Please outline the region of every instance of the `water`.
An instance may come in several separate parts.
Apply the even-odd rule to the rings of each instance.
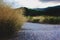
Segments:
[[[14,37],[13,40],[60,40],[60,25],[55,25],[43,24],[30,23],[25,23],[22,27],[22,31],[19,31],[18,35],[15,39]],[[12,40],[12,39],[11,38],[11,40]]]

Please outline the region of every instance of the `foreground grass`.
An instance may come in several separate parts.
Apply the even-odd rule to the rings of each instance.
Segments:
[[[21,27],[26,20],[24,16],[23,16],[21,11],[15,10],[8,7],[2,6],[0,6],[0,40],[2,38],[6,38],[11,37],[21,29]]]
[[[36,16],[32,17],[28,17],[29,21],[28,19],[29,22],[38,23],[42,23],[53,24],[60,24],[60,16]]]

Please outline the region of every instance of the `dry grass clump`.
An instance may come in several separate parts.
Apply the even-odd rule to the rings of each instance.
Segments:
[[[60,16],[38,16],[34,17],[29,17],[29,21],[28,19],[29,22],[37,23],[41,23],[52,24],[60,24]]]
[[[0,38],[3,37],[1,38],[5,37],[9,37],[13,35],[14,33],[18,32],[18,31],[21,27],[24,22],[26,21],[23,15],[21,14],[17,11],[8,7],[0,6]]]

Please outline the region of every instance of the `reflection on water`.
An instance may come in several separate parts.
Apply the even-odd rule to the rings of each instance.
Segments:
[[[22,31],[19,31],[19,32],[16,37],[15,37],[9,40],[60,40],[60,25],[53,25],[41,24],[28,23],[25,23],[22,27]]]
[[[22,29],[31,30],[47,30],[45,31],[50,30],[56,30],[60,29],[60,25],[52,25],[46,24],[42,24],[30,23],[25,23],[22,27]]]

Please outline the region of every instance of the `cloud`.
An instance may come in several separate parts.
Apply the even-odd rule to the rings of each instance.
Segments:
[[[56,5],[60,5],[60,3],[56,3],[56,2],[47,2],[48,0],[41,0],[39,1],[39,0],[5,0],[4,2],[5,2],[5,4],[7,4],[9,6],[10,5],[11,7],[13,7],[13,8],[18,8],[18,7],[28,7],[28,8],[45,8],[45,7],[49,7],[49,6],[56,6]],[[49,0],[49,1],[53,1],[53,0]],[[43,3],[42,1],[44,1]],[[46,1],[46,2],[45,2]]]
[[[49,6],[53,6],[60,5],[60,3],[52,2],[44,3],[38,0],[15,0],[16,3],[20,5],[22,5],[22,7],[34,8],[44,8]]]
[[[5,0],[6,4],[11,5],[13,7],[17,7],[15,8],[19,7],[23,7],[34,8],[38,7],[38,5],[42,2],[40,2],[37,0]]]
[[[60,0],[41,0],[39,1],[46,2],[60,2]]]

